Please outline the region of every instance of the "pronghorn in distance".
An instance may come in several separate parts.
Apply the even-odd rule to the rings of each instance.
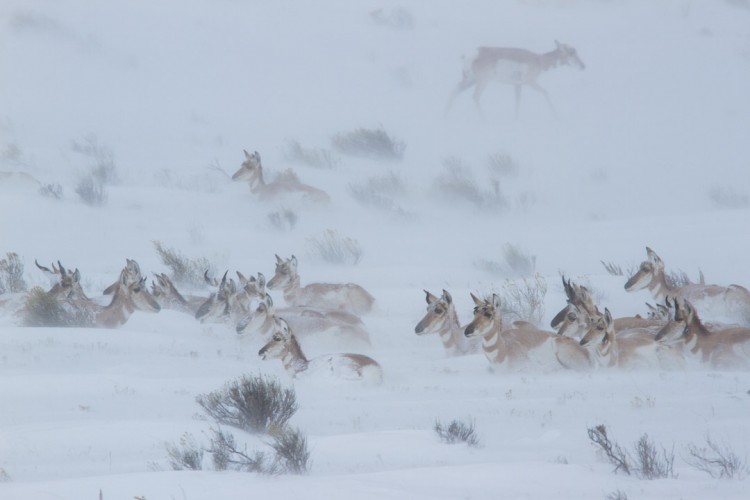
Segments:
[[[558,115],[546,90],[540,86],[537,80],[542,73],[559,66],[570,66],[582,70],[586,67],[579,57],[575,48],[555,41],[556,48],[549,52],[540,54],[519,48],[493,47],[479,47],[471,57],[464,57],[463,77],[452,93],[446,109],[446,113],[458,95],[474,85],[474,101],[479,112],[482,113],[480,100],[488,84],[493,81],[513,85],[515,93],[515,118],[519,116],[522,87],[527,86],[543,95],[553,114]]]
[[[479,336],[483,337],[482,347],[489,361],[494,364],[499,364],[511,369],[530,368],[539,368],[546,370],[565,368],[577,370],[587,370],[591,368],[592,362],[589,352],[578,344],[574,339],[538,329],[528,322],[515,322],[513,328],[503,328],[500,298],[495,293],[490,299],[481,300],[471,293],[475,305],[473,321],[465,327],[465,336],[470,337]]]
[[[647,260],[643,261],[634,275],[630,277],[624,286],[626,291],[632,292],[644,289],[648,289],[657,303],[664,303],[668,297],[689,300],[693,305],[701,310],[703,316],[713,320],[739,324],[743,326],[750,326],[750,291],[741,286],[733,284],[726,287],[718,285],[708,285],[701,283],[690,283],[680,287],[673,286],[667,280],[664,262],[651,248],[647,247]]]
[[[219,289],[210,295],[196,311],[195,317],[202,322],[210,320],[220,322],[232,321],[236,324],[248,315],[252,309],[252,300],[265,298],[265,278],[262,273],[258,273],[258,278],[253,277],[247,278],[237,270],[239,284],[232,279],[227,280],[228,271],[224,273],[221,281],[209,278],[207,270],[203,277],[209,285],[215,286]]]
[[[607,368],[616,367],[626,369],[642,368],[647,369],[672,369],[684,367],[684,359],[679,351],[658,343],[652,330],[641,328],[633,328],[623,331],[617,331],[609,309],[605,308],[605,314],[599,313],[591,319],[591,325],[580,341],[580,345],[591,349],[598,365]]]
[[[657,341],[670,345],[681,346],[685,355],[714,369],[727,369],[746,368],[750,367],[750,328],[735,326],[726,326],[720,329],[710,330],[704,325],[691,302],[685,299],[677,298],[672,301],[674,314],[670,320],[658,333],[656,337]]]
[[[295,336],[284,319],[277,319],[277,330],[272,337],[259,351],[259,356],[265,360],[271,358],[281,359],[283,366],[290,375],[295,378],[303,375],[315,377],[329,377],[347,380],[359,380],[371,383],[378,384],[382,382],[382,368],[375,360],[362,354],[342,353],[322,355],[309,359],[305,356]]]
[[[330,311],[302,308],[286,308],[280,311],[276,310],[271,296],[267,294],[264,298],[260,300],[254,312],[239,321],[236,326],[236,331],[239,335],[250,334],[266,339],[277,330],[277,321],[283,317],[292,329],[302,336],[315,335],[329,333],[333,335],[337,344],[347,344],[351,341],[370,345],[369,335],[360,318],[355,315],[341,311]]]
[[[247,181],[253,194],[257,195],[260,200],[265,201],[274,200],[292,194],[300,194],[307,200],[320,203],[326,203],[330,201],[328,194],[319,189],[300,182],[296,175],[291,169],[280,174],[272,181],[266,182],[264,178],[260,155],[256,150],[252,155],[243,149],[245,160],[240,167],[232,176],[233,181]]]
[[[476,339],[469,339],[464,334],[465,327],[460,324],[452,296],[444,289],[440,298],[424,289],[427,305],[427,312],[415,327],[415,334],[420,335],[438,333],[448,356],[459,356],[478,352],[480,344]]]
[[[369,313],[373,309],[374,299],[362,286],[351,283],[340,284],[318,283],[312,283],[302,287],[300,283],[300,277],[297,270],[298,262],[294,255],[285,260],[276,255],[276,265],[274,277],[267,283],[269,289],[281,289],[284,299],[288,305],[315,308],[327,310],[334,310],[338,309],[348,311],[357,315]]]

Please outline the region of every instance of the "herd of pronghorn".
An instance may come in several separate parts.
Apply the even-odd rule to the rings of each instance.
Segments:
[[[471,296],[475,304],[473,320],[463,327],[459,321],[451,295],[444,289],[440,297],[426,291],[427,312],[414,328],[418,335],[438,333],[450,357],[474,353],[481,349],[492,364],[514,368],[526,368],[588,370],[599,367],[677,369],[697,363],[717,370],[750,367],[750,292],[743,287],[694,284],[677,287],[669,285],[662,260],[648,248],[648,257],[625,285],[627,292],[648,289],[656,303],[647,317],[613,317],[606,307],[602,313],[588,289],[563,278],[568,303],[552,320],[553,333],[524,321],[503,324],[501,299],[496,295],[486,298]],[[301,286],[295,256],[285,260],[276,255],[276,272],[268,284],[261,273],[248,278],[238,271],[236,281],[225,273],[221,280],[205,279],[217,289],[208,297],[186,296],[180,293],[166,274],[156,274],[150,291],[137,263],[128,259],[117,281],[103,292],[113,297],[107,306],[87,297],[80,284],[80,272],[62,266],[38,267],[53,277],[54,285],[45,294],[70,309],[83,310],[95,326],[112,328],[124,324],[135,310],[157,312],[163,308],[185,311],[203,322],[232,322],[239,334],[254,335],[268,340],[258,354],[263,358],[278,358],[292,375],[321,371],[343,378],[380,380],[383,372],[378,362],[362,354],[336,354],[307,359],[295,335],[313,338],[316,333],[333,331],[341,339],[370,340],[360,316],[371,311],[375,299],[360,285],[316,283]],[[488,83],[496,80],[514,87],[518,115],[522,86],[542,93],[554,114],[551,100],[536,80],[542,73],[558,66],[585,67],[573,47],[556,42],[556,48],[542,55],[518,48],[480,47],[472,57],[465,58],[463,76],[450,98],[449,106],[458,95],[473,86],[476,107]],[[291,170],[268,182],[264,179],[260,154],[244,152],[245,160],[231,179],[249,183],[251,193],[261,200],[271,200],[290,195],[300,195],[314,202],[329,202],[329,195],[320,189],[302,183]],[[280,290],[286,307],[277,309],[267,289]]]
[[[471,322],[461,326],[450,292],[443,290],[440,297],[426,291],[427,312],[414,328],[417,335],[438,334],[449,357],[482,352],[493,366],[515,369],[553,370],[566,369],[581,371],[602,368],[645,369],[681,369],[697,365],[713,369],[741,369],[750,367],[750,291],[738,285],[722,286],[690,283],[680,287],[670,285],[662,259],[647,247],[647,258],[625,284],[626,291],[649,290],[656,303],[645,317],[638,316],[613,318],[607,307],[602,313],[588,289],[562,277],[567,303],[551,322],[552,332],[525,321],[503,323],[501,298],[496,294],[483,299],[471,294],[475,305]],[[372,358],[362,354],[338,353],[307,359],[297,337],[312,343],[318,334],[332,333],[342,346],[353,340],[369,344],[369,335],[360,317],[372,311],[375,298],[357,284],[313,283],[301,286],[296,256],[286,259],[276,256],[275,274],[267,283],[262,273],[248,277],[237,271],[237,281],[225,272],[221,280],[204,277],[216,290],[207,297],[182,295],[166,274],[156,274],[149,289],[136,261],[128,259],[117,281],[103,291],[112,298],[106,307],[87,297],[80,284],[81,272],[54,265],[50,268],[35,264],[53,279],[53,286],[45,293],[68,309],[87,309],[97,327],[114,328],[124,324],[134,311],[159,312],[162,308],[186,312],[202,322],[229,322],[239,335],[250,336],[266,342],[259,352],[261,359],[278,358],[293,377],[317,373],[344,379],[381,381],[383,368]],[[277,308],[268,290],[279,291],[286,305]]]

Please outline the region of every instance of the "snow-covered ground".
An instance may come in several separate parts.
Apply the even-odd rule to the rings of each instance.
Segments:
[[[154,249],[154,241],[212,263],[215,271],[274,274],[275,254],[298,257],[302,282],[358,282],[376,297],[375,311],[363,318],[373,341],[358,350],[380,361],[385,375],[380,387],[324,380],[291,380],[278,362],[259,359],[260,340],[238,337],[230,325],[202,324],[179,312],[138,313],[117,330],[25,328],[6,306],[0,318],[0,496],[4,499],[105,499],[310,498],[604,498],[617,491],[629,498],[747,498],[747,480],[717,480],[685,464],[686,447],[713,438],[748,456],[749,373],[723,371],[549,373],[492,371],[483,354],[447,358],[437,336],[418,337],[413,330],[425,311],[424,291],[450,290],[463,323],[471,319],[470,295],[502,290],[507,274],[489,272],[484,262],[501,263],[508,244],[536,257],[536,270],[548,283],[543,327],[565,303],[559,273],[592,287],[600,304],[618,315],[645,313],[646,292],[625,293],[625,277],[608,275],[600,261],[633,268],[651,246],[672,270],[685,270],[694,280],[701,269],[710,283],[750,285],[749,248],[750,6],[746,1],[524,1],[320,2],[6,0],[0,4],[0,172],[25,172],[44,185],[60,184],[62,199],[40,195],[33,180],[0,178],[0,256],[14,251],[23,258],[29,285],[49,286],[34,260],[80,269],[85,292],[94,297],[117,278],[126,258],[136,259],[144,272],[168,272]],[[301,408],[291,421],[307,435],[313,459],[309,475],[270,477],[238,472],[168,470],[165,443],[176,443],[186,431],[205,441],[210,427],[195,399],[242,374],[271,374],[295,388]],[[469,90],[444,114],[447,98],[461,77],[461,56],[482,45],[523,47],[538,52],[553,50],[555,40],[575,46],[587,69],[557,68],[540,77],[560,115],[555,120],[541,95],[525,89],[519,119],[515,120],[512,88],[490,86],[483,98],[484,119],[477,113]],[[587,438],[587,429],[601,423],[626,447],[645,434],[675,453],[675,478],[650,481],[615,473]],[[244,159],[243,149],[260,152],[268,177],[292,167],[303,181],[328,192],[332,203],[316,207],[297,200],[261,203],[244,184],[228,180]],[[401,162],[351,158],[332,149],[332,137],[359,128],[382,128],[407,146]],[[480,191],[491,196],[495,180],[508,206],[479,205],[440,193],[435,186],[459,161]],[[118,176],[101,207],[86,206],[74,190],[93,164],[112,159]],[[363,258],[355,265],[336,265],[321,259],[312,242],[330,229],[359,243]],[[389,193],[390,209],[359,204],[350,189],[393,172],[403,189]],[[432,429],[435,420],[474,419],[480,446],[442,444]],[[290,141],[333,152],[338,164],[326,169],[292,162],[286,153]],[[517,168],[517,175],[501,175],[488,168],[488,155],[507,155]],[[282,230],[270,222],[269,214],[287,209],[298,216],[294,227]],[[308,338],[302,346],[311,357],[340,347]],[[412,24],[380,23],[370,14],[378,8],[384,16],[405,15]]]

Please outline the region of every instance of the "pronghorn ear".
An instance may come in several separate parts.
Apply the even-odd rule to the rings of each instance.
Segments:
[[[293,269],[296,270],[298,262],[296,256],[294,255],[292,255],[290,261],[291,264]]]
[[[476,306],[482,306],[484,303],[484,301],[483,301],[477,297],[472,293],[470,293],[470,295],[473,301]]]
[[[429,304],[431,304],[438,300],[438,298],[433,294],[426,290],[424,290],[424,291],[426,295],[426,302]]]
[[[442,290],[443,294],[443,297],[447,303],[452,303],[452,297],[449,292],[448,292],[444,289]]]
[[[251,157],[251,156],[244,148],[243,150],[244,154],[246,158],[246,159],[250,159]]]
[[[289,334],[289,326],[287,322],[283,318],[279,318],[278,322],[281,331],[284,336],[288,336]]]
[[[493,307],[497,310],[501,310],[501,300],[499,296],[497,294],[493,293],[492,298],[492,303]]]
[[[266,294],[265,297],[265,302],[268,306],[269,307],[273,307],[273,300],[270,294]]]
[[[76,268],[73,274],[73,279],[75,282],[79,282],[80,280],[80,272],[78,268]]]
[[[258,272],[257,279],[257,285],[260,290],[264,290],[266,285],[266,281],[265,277],[262,273]]]
[[[244,285],[248,283],[248,281],[246,277],[239,271],[236,271],[237,276],[239,281],[241,285]]]
[[[604,313],[605,322],[607,325],[608,327],[612,322],[612,317],[610,312],[608,308],[605,307],[605,315]]]
[[[116,282],[106,288],[105,289],[102,293],[104,294],[102,295],[109,295],[113,293],[117,287],[119,283],[119,281],[116,281]]]
[[[648,259],[655,265],[658,266],[663,266],[663,262],[659,256],[649,247],[646,247]]]

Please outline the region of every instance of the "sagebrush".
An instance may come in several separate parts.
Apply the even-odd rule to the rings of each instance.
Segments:
[[[438,176],[433,183],[433,190],[442,200],[467,202],[479,208],[504,208],[509,206],[509,202],[501,190],[499,180],[491,179],[482,186],[470,169],[460,158],[452,156],[443,160],[443,173]]]
[[[479,439],[476,433],[473,418],[466,421],[455,419],[445,426],[438,420],[435,421],[433,428],[436,433],[442,442],[449,444],[465,443],[470,446],[477,446],[479,443]]]
[[[283,152],[285,160],[302,164],[318,168],[332,168],[340,165],[340,159],[330,150],[319,148],[309,148],[303,147],[297,140],[288,140]]]
[[[310,254],[332,264],[342,265],[346,264],[350,265],[354,265],[358,263],[362,257],[363,251],[361,246],[358,241],[352,238],[340,235],[337,231],[329,229],[318,235],[307,239]]]
[[[46,291],[39,287],[33,287],[29,292],[26,298],[22,314],[22,321],[25,326],[52,327],[90,327],[94,325],[95,319],[93,311],[83,308],[78,308],[73,305],[58,301],[55,297],[49,295]]]
[[[18,254],[14,252],[8,252],[4,258],[0,260],[0,294],[5,293],[19,293],[27,291],[27,284],[23,277],[24,271],[24,265],[22,260]]]
[[[497,293],[501,298],[502,309],[501,313],[504,321],[511,322],[519,320],[526,321],[536,325],[541,324],[545,312],[544,303],[548,288],[545,278],[538,274],[513,280],[506,279]]]
[[[391,136],[382,128],[373,129],[363,128],[358,128],[352,131],[339,133],[334,136],[332,140],[333,147],[338,151],[343,154],[351,156],[384,160],[398,160],[402,159],[406,146],[404,142]]]
[[[222,388],[207,394],[199,395],[196,400],[206,413],[218,423],[236,427],[252,433],[272,433],[284,428],[298,408],[294,389],[282,387],[276,378],[259,375],[248,376],[246,375],[228,383]]]
[[[349,191],[354,200],[365,206],[386,210],[400,210],[395,200],[398,197],[405,195],[406,189],[404,182],[399,175],[392,171],[383,175],[371,177],[363,182],[349,185]]]
[[[632,451],[627,451],[609,437],[606,426],[598,425],[587,430],[589,439],[600,448],[610,463],[615,466],[614,472],[622,472],[628,475],[635,475],[641,479],[674,478],[674,451],[662,447],[658,448],[646,433],[642,435],[633,446]]]
[[[166,247],[159,241],[155,239],[152,243],[163,264],[171,270],[170,277],[175,284],[185,285],[196,288],[200,288],[205,287],[204,273],[213,269],[208,259],[201,257],[193,259],[187,257],[174,248]]]
[[[705,441],[705,446],[699,446],[693,443],[687,445],[687,456],[683,459],[691,466],[710,475],[712,478],[743,479],[750,473],[750,468],[746,457],[739,456],[730,446],[716,442],[710,436],[706,436]]]

